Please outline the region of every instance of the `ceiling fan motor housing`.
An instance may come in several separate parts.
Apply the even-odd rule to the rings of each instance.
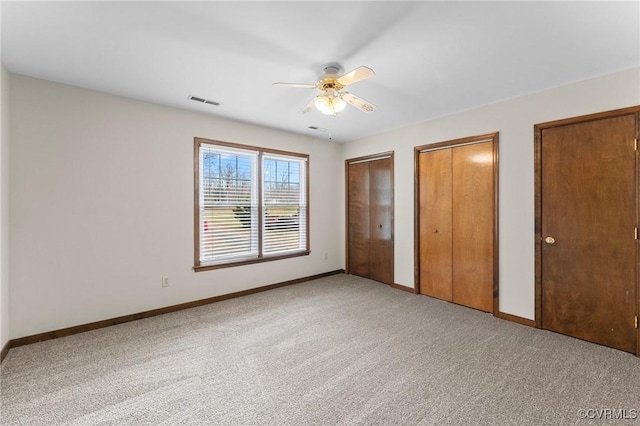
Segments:
[[[318,89],[325,91],[331,90],[338,91],[345,87],[344,85],[340,84],[335,76],[325,76],[320,79],[318,83]]]
[[[338,82],[338,74],[340,71],[340,67],[337,65],[327,65],[324,69],[325,74],[320,78],[317,84],[318,89],[325,91],[329,90],[333,90],[338,91],[345,87],[344,85]]]

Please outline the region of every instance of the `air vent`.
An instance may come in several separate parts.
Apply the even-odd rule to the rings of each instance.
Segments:
[[[315,126],[308,126],[309,129],[318,131],[323,132],[327,132],[328,130],[329,129],[323,128],[322,128]]]
[[[218,102],[202,98],[190,95],[189,94],[188,99],[199,102],[211,105],[218,106],[221,104]]]

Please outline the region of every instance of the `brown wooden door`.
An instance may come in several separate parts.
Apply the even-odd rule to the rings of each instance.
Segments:
[[[367,277],[369,276],[370,252],[370,217],[369,212],[370,198],[369,175],[369,165],[367,161],[358,163],[348,164],[347,172],[348,176],[348,260],[348,272],[352,274]]]
[[[418,178],[418,231],[417,235],[419,248],[417,273],[420,293],[488,312],[497,313],[497,288],[496,279],[497,255],[495,247],[497,239],[496,218],[497,182],[495,150],[498,142],[497,133],[435,144],[416,148]]]
[[[393,201],[393,155],[386,154],[380,158],[376,158],[347,162],[347,204],[348,228],[347,232],[348,260],[348,273],[369,278],[390,284],[394,282]]]
[[[541,133],[541,200],[542,324],[543,328],[630,352],[636,352],[636,331],[634,323],[636,312],[636,240],[635,233],[637,208],[636,199],[636,154],[633,143],[636,133],[636,118],[634,114],[543,129]]]
[[[370,254],[369,277],[376,280],[387,283],[393,283],[393,258],[392,201],[392,186],[391,174],[392,166],[390,157],[369,162],[370,214],[369,220],[370,228]]]
[[[493,178],[493,145],[491,141],[452,148],[453,191],[452,213],[452,234],[453,291],[452,298],[453,302],[488,312],[493,311],[493,233],[494,195]]]
[[[419,156],[420,187],[419,202],[420,228],[419,232],[420,244],[420,293],[426,295],[452,301],[452,184],[451,149],[422,152]]]

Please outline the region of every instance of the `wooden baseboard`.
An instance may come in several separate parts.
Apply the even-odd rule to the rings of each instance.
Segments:
[[[133,314],[71,327],[37,334],[10,340],[7,344],[7,349],[39,342],[85,332],[119,324],[191,308],[257,293],[277,288],[309,281],[325,277],[344,273],[343,269],[332,271],[277,283],[260,287],[194,301]],[[3,347],[3,358],[5,349]]]
[[[8,353],[11,346],[11,340],[7,341],[0,351],[0,363],[3,361]]]
[[[516,323],[527,326],[536,328],[536,322],[533,320],[528,319],[514,315],[501,312],[498,313],[498,318],[499,318]]]
[[[409,287],[395,283],[391,283],[390,286],[396,289],[397,289],[414,294],[416,294],[416,292],[414,288],[413,287]]]

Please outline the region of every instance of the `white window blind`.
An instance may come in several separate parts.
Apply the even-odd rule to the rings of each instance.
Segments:
[[[293,159],[289,157],[274,156],[264,154],[263,159],[263,222],[264,236],[263,245],[264,253],[268,254],[299,250],[304,250],[306,246],[306,174],[305,167],[307,162],[302,159]]]
[[[239,258],[248,258],[257,257],[259,252],[257,227],[258,223],[258,205],[257,168],[258,152],[229,149],[203,144],[200,148],[200,246],[200,260],[202,264],[228,261]]]
[[[299,154],[287,155],[250,147],[244,149],[236,144],[218,144],[196,138],[198,203],[196,207],[197,223],[195,268],[258,261],[309,253],[308,234],[307,176],[308,156]]]

